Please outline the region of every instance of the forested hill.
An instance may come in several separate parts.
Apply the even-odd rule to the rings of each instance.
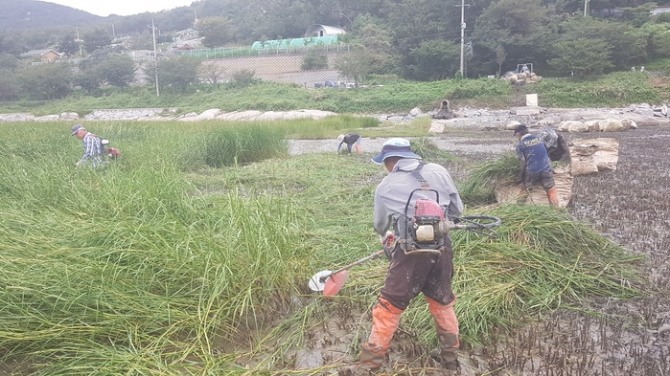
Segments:
[[[32,0],[0,0],[0,31],[5,32],[29,30],[42,29],[52,29],[63,28],[75,25],[79,27],[97,22],[103,18],[87,12],[56,4]]]
[[[149,25],[154,22],[159,31],[159,42],[168,45],[180,30],[194,27],[206,47],[250,46],[253,41],[301,37],[312,24],[320,24],[342,28],[347,32],[341,39],[359,52],[347,60],[350,67],[340,67],[359,78],[371,73],[396,74],[408,79],[428,81],[452,77],[460,73],[461,43],[461,25],[465,26],[463,55],[465,76],[480,77],[515,69],[518,64],[531,63],[533,68],[546,75],[567,76],[588,76],[628,69],[659,59],[670,58],[670,13],[661,13],[663,7],[670,7],[670,0],[658,0],[654,3],[640,0],[467,0],[462,24],[460,0],[196,0],[190,6],[157,13],[102,18],[93,30],[82,29],[77,21],[67,21],[67,31],[29,35],[29,31],[24,31],[22,37],[10,36],[6,29],[10,22],[20,23],[29,14],[34,18],[40,17],[42,26],[54,21],[62,22],[67,17],[55,13],[68,7],[40,3],[53,13],[22,10],[41,2],[28,0],[0,0],[0,52],[18,56],[25,49],[52,48],[54,41],[62,45],[71,45],[73,29],[77,27],[90,51],[108,45],[117,36],[144,36],[144,49],[151,37]],[[82,16],[82,23],[96,16],[70,9],[68,17]],[[90,45],[92,40],[110,42]],[[134,49],[143,44],[133,43]]]

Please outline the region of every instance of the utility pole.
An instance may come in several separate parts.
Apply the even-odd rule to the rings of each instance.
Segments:
[[[591,0],[584,0],[584,17],[587,17],[588,15],[588,5],[590,1]]]
[[[159,89],[158,74],[158,62],[157,55],[156,36],[155,32],[156,28],[152,17],[152,23],[150,27],[152,30],[153,45],[154,53],[154,62],[155,82],[156,94],[158,98],[160,95]]]
[[[470,6],[464,3],[465,0],[461,0],[461,22],[460,26],[461,30],[460,55],[460,74],[462,79],[464,76],[464,34],[466,26],[465,20],[464,18],[465,14],[464,10],[466,6]]]

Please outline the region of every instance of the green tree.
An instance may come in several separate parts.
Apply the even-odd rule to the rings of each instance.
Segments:
[[[81,70],[78,74],[74,75],[73,80],[73,84],[75,87],[79,87],[87,93],[90,94],[94,94],[98,88],[99,89],[102,84],[102,79],[98,76],[96,72],[92,70]]]
[[[204,82],[214,85],[218,85],[220,82],[226,71],[226,69],[220,65],[213,61],[207,61],[200,64],[199,75],[203,78]]]
[[[317,70],[326,69],[328,66],[328,58],[326,54],[321,50],[316,49],[312,48],[304,55],[302,64],[301,65],[301,69],[306,71],[311,70]]]
[[[198,76],[200,61],[186,56],[179,56],[163,60],[159,60],[158,64],[159,80],[159,87],[162,89],[172,89],[177,91],[182,94],[186,92],[190,86],[198,82]],[[153,67],[150,71],[153,76]]]
[[[275,39],[301,37],[307,28],[314,23],[314,20],[320,19],[320,15],[316,13],[315,2],[304,0],[276,0],[272,1],[260,0],[255,0],[259,8],[263,11],[261,20],[262,24],[257,24],[252,26],[259,28],[259,32],[271,39]]]
[[[488,6],[476,21],[472,37],[474,48],[479,51],[479,57],[474,61],[479,67],[478,74],[491,74],[494,70],[502,71],[505,65],[498,63],[497,49],[503,48],[506,56],[507,70],[514,68],[516,64],[531,62],[537,67],[543,65],[547,52],[548,46],[558,38],[552,34],[546,8],[542,6],[540,0],[501,0]]]
[[[372,65],[371,64],[372,58],[369,52],[364,49],[355,49],[347,53],[339,56],[335,63],[335,67],[340,73],[343,76],[353,80],[357,87],[361,81],[367,77],[372,69]]]
[[[391,33],[386,28],[381,20],[367,15],[363,15],[356,18],[353,23],[351,32],[344,35],[341,40],[358,48],[364,48],[367,52],[369,56],[371,66],[370,73],[385,73],[389,68],[394,51]]]
[[[127,87],[134,81],[136,68],[133,60],[128,55],[120,54],[112,55],[101,62],[95,69],[95,71],[100,79],[110,85],[121,88]]]
[[[627,23],[595,19],[596,18],[573,17],[559,24],[559,35],[562,40],[573,40],[586,37],[593,39],[599,39],[606,42],[612,47],[609,61],[614,69],[627,70],[630,66],[643,62],[647,59],[646,51],[647,43],[643,34],[637,29]]]
[[[223,46],[229,43],[233,40],[232,33],[231,21],[225,17],[209,17],[201,19],[196,26],[199,36],[203,37],[203,45],[210,48],[215,47]]]
[[[65,54],[68,58],[78,53],[79,51],[79,43],[75,40],[76,38],[73,33],[66,33],[61,39],[58,44],[58,49],[61,53]]]
[[[660,23],[646,23],[640,30],[646,40],[646,48],[647,56],[651,59],[665,58],[670,57],[670,23],[666,24]]]
[[[98,49],[100,49],[111,44],[113,37],[110,33],[105,30],[101,29],[95,29],[85,33],[83,36],[85,50],[90,53]]]
[[[0,36],[0,53],[10,54],[18,56],[23,52],[28,51],[29,49],[24,39],[17,34],[13,33],[6,33]]]
[[[592,76],[601,74],[612,68],[611,58],[612,46],[607,42],[601,39],[583,38],[572,40],[566,40],[557,42],[552,46],[556,57],[553,58],[548,61],[549,65],[556,71],[566,75],[573,75],[579,77]]]
[[[0,53],[0,67],[1,67],[5,69],[12,70],[16,69],[19,65],[19,59],[18,59],[13,55],[6,53]]]
[[[433,40],[424,42],[418,47],[410,51],[410,53],[404,57],[402,65],[403,69],[403,76],[409,78],[423,81],[444,79],[449,77],[453,77],[460,69],[460,46],[448,41]]]
[[[30,98],[38,100],[51,100],[65,97],[71,93],[72,89],[72,73],[67,65],[58,63],[54,64],[47,64],[32,66],[21,72],[18,78],[18,82],[23,92],[27,94]]]
[[[17,82],[16,73],[12,70],[4,68],[0,68],[0,101],[5,101],[18,99],[21,93],[21,89]]]

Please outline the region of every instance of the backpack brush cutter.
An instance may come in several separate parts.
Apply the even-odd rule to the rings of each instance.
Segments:
[[[369,255],[343,267],[335,271],[325,270],[319,271],[311,277],[308,283],[308,287],[315,292],[322,292],[325,297],[336,296],[346,282],[349,276],[348,270],[353,267],[376,258],[384,254],[385,250],[381,249]],[[501,220],[497,217],[476,215],[478,216],[466,216],[457,218],[455,222],[449,222],[448,230],[487,230],[490,236],[496,235],[492,228],[500,226]]]

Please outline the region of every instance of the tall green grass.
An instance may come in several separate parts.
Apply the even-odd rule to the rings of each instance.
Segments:
[[[596,80],[580,80],[562,79],[544,80],[536,85],[541,105],[551,107],[614,107],[637,103],[658,103],[661,99],[661,92],[651,86],[647,73],[633,72],[617,72]]]
[[[326,154],[287,157],[284,150],[270,158],[254,153],[259,159],[217,168],[206,165],[208,134],[224,134],[245,139],[234,124],[215,122],[198,124],[170,123],[89,123],[90,129],[109,138],[125,153],[122,159],[100,170],[76,169],[73,164],[81,154],[81,143],[70,136],[68,123],[1,124],[0,199],[0,362],[18,362],[26,374],[48,375],[321,374],[323,369],[294,370],[290,352],[307,345],[310,328],[337,314],[349,321],[353,311],[367,309],[376,297],[388,263],[380,259],[355,269],[337,300],[328,303],[306,290],[306,282],[316,271],[347,264],[378,249],[378,240],[371,228],[373,191],[385,172],[369,161],[369,156]],[[590,296],[628,297],[636,292],[620,280],[635,281],[635,261],[608,240],[551,208],[508,206],[486,212],[503,218],[498,240],[470,233],[454,233],[457,305],[464,339],[473,344],[487,339],[493,328],[512,327],[519,316],[578,304]],[[420,334],[420,341],[427,346],[435,343],[431,320],[419,299],[406,313],[402,328]],[[249,128],[254,135],[283,134],[280,122],[277,129],[256,124]],[[368,329],[366,320],[355,327],[362,336]]]
[[[49,374],[112,374],[132,372],[162,374],[178,371],[169,364],[210,353],[213,334],[234,336],[238,328],[253,325],[256,318],[294,292],[295,277],[283,270],[301,270],[306,253],[298,229],[303,217],[292,203],[267,197],[247,197],[233,188],[214,198],[205,199],[185,177],[179,155],[188,151],[178,147],[197,147],[202,132],[179,125],[163,125],[159,132],[147,125],[146,132],[119,129],[117,134],[133,133],[137,141],[117,142],[125,153],[122,160],[101,170],[73,168],[81,152],[78,139],[60,137],[69,133],[63,125],[24,124],[20,127],[2,126],[14,148],[5,151],[0,166],[3,194],[0,200],[0,263],[4,271],[0,279],[3,314],[0,320],[0,348],[7,349],[4,357],[20,359]]]

